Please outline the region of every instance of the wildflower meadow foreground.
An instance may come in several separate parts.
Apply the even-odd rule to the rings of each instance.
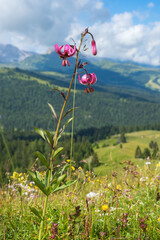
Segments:
[[[160,168],[158,165],[152,172],[147,165],[143,168],[139,169],[129,163],[126,163],[126,170],[119,175],[123,176],[120,181],[114,171],[111,177],[97,177],[91,172],[85,172],[80,168],[76,170],[72,170],[71,179],[78,179],[75,184],[64,190],[51,195],[48,201],[48,209],[45,216],[42,239],[98,239],[160,239],[160,193],[159,189],[160,175]],[[1,221],[0,230],[0,239],[38,239],[38,234],[42,216],[42,205],[44,208],[45,200],[45,196],[37,187],[33,181],[29,181],[28,175],[14,172],[7,189],[2,190],[0,195],[1,209],[0,217]],[[40,172],[40,176],[44,179],[44,172]]]
[[[147,163],[140,168],[130,161],[123,162],[124,166],[122,171],[118,173],[113,170],[111,175],[102,177],[96,176],[93,171],[84,171],[80,166],[76,168],[72,153],[74,123],[75,99],[75,89],[73,90],[72,86],[78,75],[78,79],[81,84],[86,86],[84,94],[90,94],[94,92],[93,86],[97,81],[96,73],[91,73],[87,71],[87,62],[81,62],[78,57],[82,52],[87,50],[86,43],[86,37],[91,38],[91,50],[93,55],[97,55],[97,49],[95,39],[87,27],[81,35],[79,46],[66,44],[65,46],[59,46],[55,43],[55,51],[62,61],[62,67],[70,67],[69,58],[75,56],[75,66],[72,78],[67,92],[63,92],[59,89],[51,89],[60,92],[59,97],[63,98],[63,105],[58,116],[50,102],[48,104],[53,117],[57,123],[56,129],[46,130],[39,128],[35,128],[36,132],[42,137],[45,143],[51,148],[46,158],[42,152],[36,151],[37,161],[41,163],[39,169],[34,162],[32,166],[26,173],[20,173],[14,172],[10,177],[8,174],[8,183],[2,187],[0,194],[0,202],[1,206],[0,215],[0,239],[34,240],[35,239],[44,240],[53,239],[75,239],[79,240],[84,239],[96,240],[103,239],[160,239],[160,192],[159,188],[160,176],[160,168],[158,164],[151,168]],[[68,124],[72,123],[71,144],[70,156],[57,165],[55,160],[63,154],[63,147],[59,141]],[[66,110],[67,102],[70,96],[71,90],[73,93],[73,108]],[[72,113],[72,117],[68,116]]]

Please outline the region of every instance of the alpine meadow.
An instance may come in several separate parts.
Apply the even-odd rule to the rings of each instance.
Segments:
[[[131,240],[160,240],[160,72],[159,65],[146,62],[132,61],[125,52],[130,46],[130,52],[136,54],[136,48],[132,49],[133,42],[137,40],[138,36],[132,37],[132,45],[127,37],[131,30],[129,15],[126,11],[124,24],[129,29],[120,48],[124,56],[120,59],[118,50],[115,58],[106,57],[102,56],[102,45],[109,44],[109,34],[107,40],[103,36],[103,42],[99,36],[97,27],[97,37],[93,27],[88,27],[81,30],[77,38],[77,31],[81,28],[70,25],[70,33],[73,33],[73,38],[63,35],[68,28],[55,31],[55,46],[43,54],[32,51],[23,50],[11,44],[0,44],[0,208],[0,239],[7,240],[103,240],[117,240],[122,239]],[[99,12],[103,7],[103,15],[109,14],[105,7],[105,1],[94,1],[95,5],[90,10],[93,15],[89,20],[100,16]],[[36,34],[41,36],[41,31],[37,24],[32,39],[17,34],[17,42],[25,39],[25,44],[34,42],[35,46],[38,46],[38,37],[34,40]],[[114,25],[118,18],[120,31],[124,30],[117,13],[107,26],[112,23],[110,32],[115,31],[112,38],[117,50],[121,41],[119,34],[119,43],[115,41],[116,30]],[[52,17],[47,18],[47,28],[42,15],[41,24],[47,33],[49,28]],[[40,47],[45,46],[48,36],[44,35]],[[75,3],[71,5],[74,9],[72,18],[76,19],[74,12],[78,13]],[[88,9],[86,6],[83,17],[86,21]],[[134,29],[143,29],[142,24],[137,24]],[[155,3],[148,3],[148,9],[152,9]],[[97,22],[103,31],[103,20]],[[53,8],[58,9],[59,4],[56,0]],[[61,15],[64,20],[66,16],[63,9]],[[59,17],[54,19],[57,25],[60,21]],[[69,26],[70,14],[66,20]],[[44,4],[44,13],[48,8]],[[38,11],[35,7],[35,19]],[[136,11],[131,14],[139,16]],[[65,39],[56,40],[58,36]],[[85,3],[78,1],[80,6]],[[148,55],[151,48],[147,47]],[[93,11],[96,7],[97,15]],[[21,24],[16,22],[20,29]],[[24,20],[27,15],[22,15]],[[34,30],[34,18],[32,27]],[[29,33],[27,26],[25,31]],[[156,52],[155,48],[152,54]]]

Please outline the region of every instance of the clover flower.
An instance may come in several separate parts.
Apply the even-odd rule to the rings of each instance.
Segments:
[[[96,83],[97,82],[97,78],[95,74],[96,73],[88,73],[90,74],[85,74],[81,77],[79,73],[79,82],[84,85],[88,85],[88,88],[85,89],[85,92],[89,93],[89,91],[92,92],[94,91],[94,88],[90,86]]]
[[[73,46],[67,44],[64,46],[64,50],[63,52],[61,51],[63,47],[63,45],[59,46],[57,45],[59,44],[55,44],[55,49],[56,53],[60,56],[61,59],[63,59],[62,64],[62,66],[66,66],[68,64],[69,67],[70,65],[68,60],[66,59],[69,57],[75,56],[74,55],[76,52],[76,47],[75,45]]]

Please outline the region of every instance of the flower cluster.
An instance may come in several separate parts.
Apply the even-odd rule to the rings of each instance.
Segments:
[[[147,227],[146,219],[147,221],[148,219],[148,214],[145,218],[145,219],[140,218],[139,221],[140,225],[139,223],[140,228],[144,231],[146,231]]]
[[[77,51],[76,45],[70,45],[66,44],[64,47],[63,53],[62,51],[63,45],[59,46],[57,45],[59,44],[55,44],[55,49],[56,53],[60,56],[61,59],[63,59],[62,64],[62,66],[70,66],[69,61],[68,62],[67,58],[74,56]],[[81,68],[87,73],[85,74],[81,77],[80,73],[79,76],[79,81],[82,85],[86,85],[88,86],[85,90],[85,92],[89,93],[90,92],[92,93],[94,90],[94,88],[90,86],[94,84],[97,82],[97,78],[95,74],[96,73],[88,73],[84,67],[87,63],[80,64],[80,62],[77,67],[80,69]],[[84,36],[88,34],[92,37],[91,45],[92,53],[93,55],[97,55],[97,51],[96,42],[93,36],[88,30],[88,28],[87,27],[82,35]]]
[[[58,223],[53,223],[52,226],[52,237],[51,235],[50,239],[55,239],[58,233]]]
[[[128,218],[127,220],[128,214],[127,213],[123,213],[123,217],[121,218],[122,226],[125,228],[127,226]]]

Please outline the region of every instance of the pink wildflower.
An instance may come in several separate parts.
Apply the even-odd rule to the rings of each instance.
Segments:
[[[91,93],[92,92],[94,91],[94,88],[90,86],[96,83],[97,82],[97,78],[95,74],[96,73],[90,73],[88,74],[84,74],[81,79],[80,74],[79,75],[79,82],[84,85],[88,85],[88,88],[85,89],[85,92],[89,93],[89,89]]]
[[[97,55],[97,52],[96,43],[94,39],[93,38],[91,43],[92,49],[92,53],[93,55]]]
[[[61,51],[63,47],[63,44],[62,46],[58,46],[58,44],[55,44],[55,50],[58,55],[59,53],[60,58],[61,58],[63,59],[62,64],[62,66],[66,66],[68,63],[68,66],[70,66],[69,61],[67,59],[68,57],[72,57],[76,52],[76,47],[75,45],[73,46],[67,44],[64,46],[64,50],[63,52]]]

